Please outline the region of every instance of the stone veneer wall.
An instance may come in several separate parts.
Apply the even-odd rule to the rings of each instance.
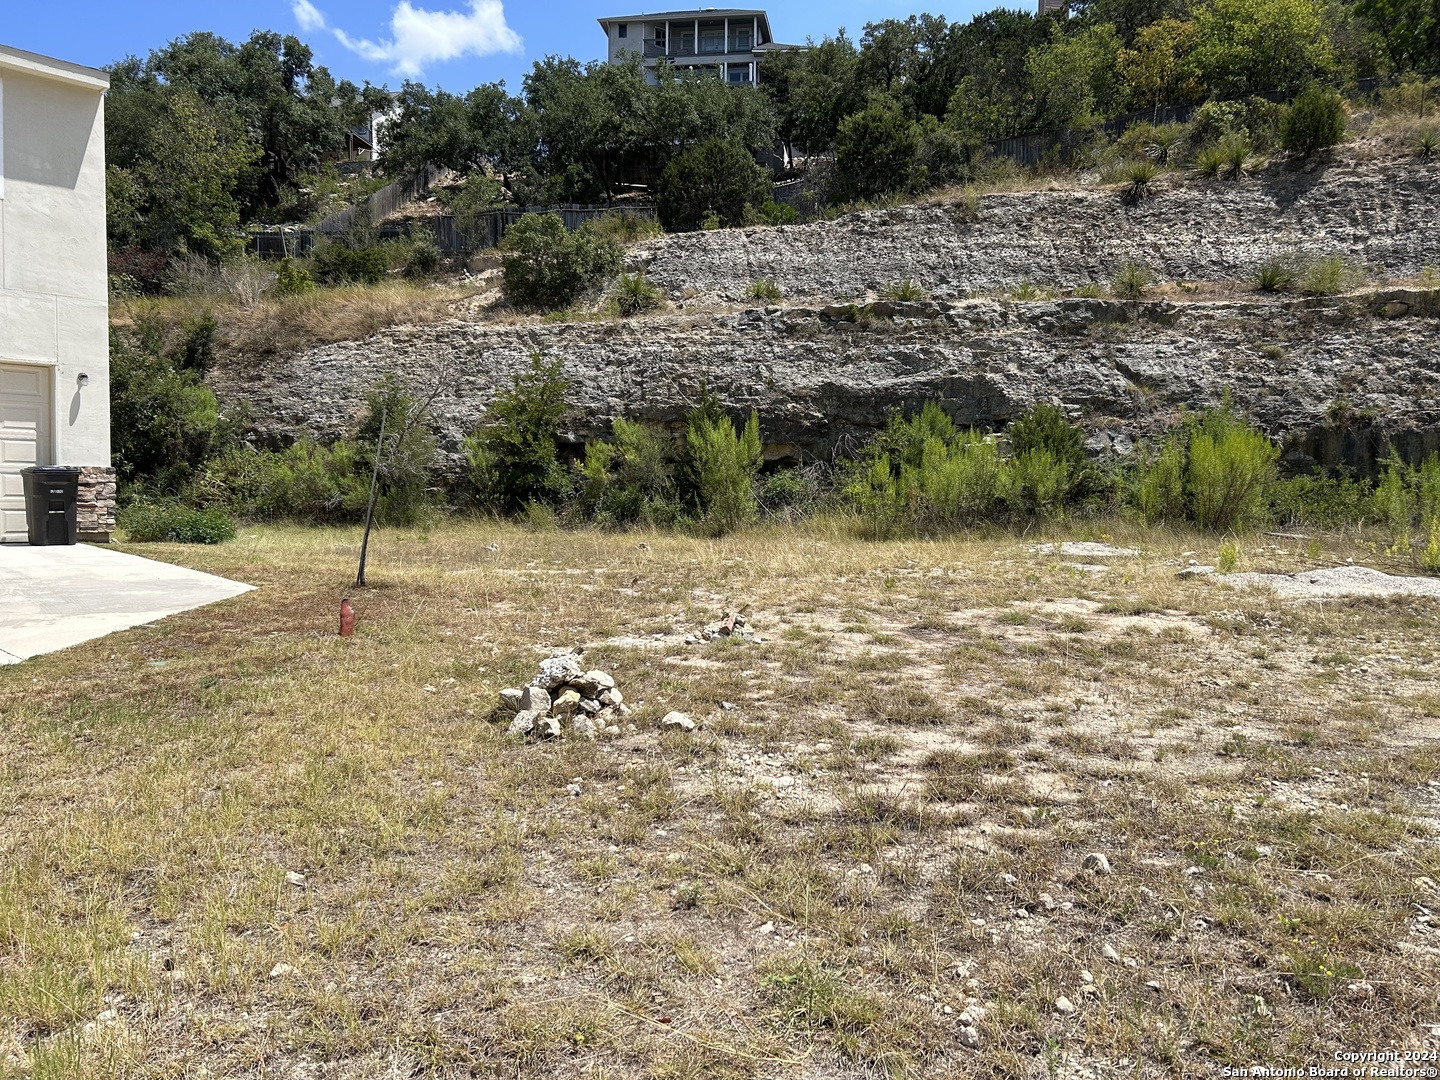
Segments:
[[[77,504],[77,532],[79,541],[108,542],[116,527],[117,480],[115,470],[110,467],[88,466],[81,468]]]

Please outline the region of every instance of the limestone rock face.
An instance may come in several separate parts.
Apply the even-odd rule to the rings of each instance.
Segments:
[[[609,436],[617,415],[678,429],[703,386],[737,412],[758,411],[769,460],[824,460],[882,429],[889,411],[936,400],[962,425],[1000,428],[1037,401],[1058,402],[1089,427],[1093,453],[1127,455],[1135,439],[1171,426],[1181,409],[1216,405],[1226,391],[1295,457],[1367,468],[1388,435],[1407,456],[1440,448],[1440,296],[1416,287],[1336,297],[1259,294],[1244,284],[1266,260],[1306,254],[1334,256],[1402,278],[1440,264],[1440,163],[1359,161],[1353,155],[1309,172],[1280,166],[1242,182],[1167,181],[1152,199],[1127,206],[1114,190],[1076,189],[987,195],[973,223],[951,206],[867,211],[812,225],[677,234],[639,244],[629,256],[683,310],[617,322],[451,321],[420,327],[391,327],[363,340],[317,346],[291,356],[225,359],[206,376],[226,406],[245,402],[261,440],[278,444],[308,434],[325,440],[352,433],[367,389],[384,373],[397,372],[427,398],[439,382],[432,413],[443,449],[459,469],[462,440],[535,351],[561,360],[572,382],[570,443]],[[1140,301],[1080,298],[1016,301],[998,297],[1026,280],[1047,291],[1107,282],[1130,261],[1146,266],[1167,288]],[[694,305],[741,304],[751,280],[775,278],[784,305],[705,314]],[[875,299],[882,288],[906,277],[920,283],[931,299],[912,303]],[[1176,286],[1175,282],[1229,282],[1221,300]]]

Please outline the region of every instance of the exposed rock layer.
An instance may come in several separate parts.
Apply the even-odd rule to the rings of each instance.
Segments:
[[[1301,167],[1279,166],[1244,180],[1193,180],[1157,186],[1154,196],[1131,204],[1115,189],[1073,189],[986,195],[973,222],[956,206],[916,207],[869,211],[810,225],[703,232],[664,237],[635,248],[630,262],[671,293],[742,300],[751,281],[772,278],[788,300],[852,300],[910,278],[942,300],[1027,282],[1057,288],[1109,282],[1126,263],[1140,264],[1165,281],[1247,280],[1263,262],[1282,256],[1337,256],[1389,276],[1408,276],[1440,263],[1440,159],[1427,164],[1412,158],[1384,162],[1344,159]]]
[[[1323,461],[1368,465],[1383,431],[1414,452],[1440,447],[1440,297],[1410,290],[1363,297],[1182,303],[1073,299],[1043,302],[973,300],[950,304],[876,304],[857,322],[839,316],[840,309],[771,308],[715,317],[662,316],[626,322],[495,324],[452,322],[425,328],[393,328],[364,341],[324,346],[291,358],[222,366],[210,377],[225,401],[246,401],[259,432],[277,441],[306,434],[327,438],[352,431],[366,386],[393,370],[423,392],[441,385],[433,410],[449,451],[482,420],[487,402],[537,353],[562,358],[573,385],[572,440],[606,436],[616,415],[677,425],[704,385],[737,410],[757,409],[771,458],[823,459],[876,430],[892,407],[913,408],[937,399],[963,424],[1001,426],[1036,401],[1059,401],[1094,430],[1142,435],[1173,424],[1181,409],[1217,403],[1228,389],[1262,426]]]

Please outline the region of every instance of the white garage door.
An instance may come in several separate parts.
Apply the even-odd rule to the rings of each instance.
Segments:
[[[50,408],[51,368],[0,364],[0,542],[25,542],[28,538],[21,469],[31,465],[51,463]]]

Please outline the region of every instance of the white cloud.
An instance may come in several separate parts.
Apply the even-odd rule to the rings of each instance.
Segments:
[[[322,12],[309,0],[292,0],[292,11],[301,31],[311,31],[322,30],[326,28],[326,19]]]
[[[503,51],[513,52],[521,49],[521,38],[506,24],[501,0],[470,0],[468,14],[455,11],[430,11],[412,7],[408,0],[400,0],[391,17],[391,39],[376,42],[366,39],[356,39],[337,28],[333,32],[342,45],[368,60],[389,63],[396,74],[417,78],[428,64],[468,55],[480,56]],[[299,4],[310,6],[309,0],[294,0],[299,18]]]

